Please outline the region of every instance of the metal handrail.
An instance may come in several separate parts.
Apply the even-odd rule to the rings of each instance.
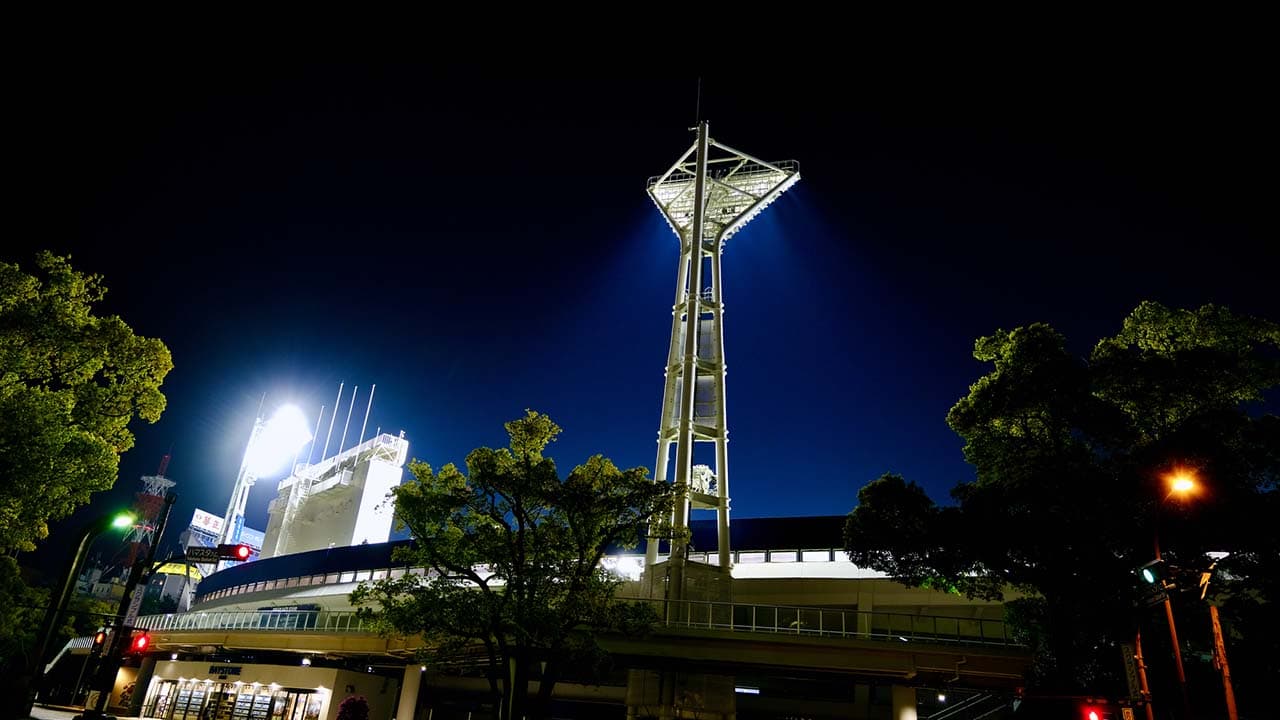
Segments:
[[[373,629],[354,611],[212,611],[143,616],[138,618],[136,627],[152,631],[255,630],[301,632],[374,633]]]
[[[923,642],[1018,647],[1024,646],[1009,638],[1006,624],[1001,620],[810,607],[749,604],[726,602],[681,600],[636,600],[652,604],[663,626],[740,632],[784,634],[909,642]]]
[[[911,642],[1022,647],[1009,638],[1004,621],[871,611],[706,601],[627,599],[632,602],[649,604],[654,610],[660,627],[718,630],[722,631]],[[207,630],[244,630],[345,633],[375,633],[374,629],[353,611],[320,611],[211,611],[145,616],[138,618],[137,627],[155,631]]]

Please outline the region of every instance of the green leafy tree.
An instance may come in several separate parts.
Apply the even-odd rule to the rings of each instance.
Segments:
[[[0,599],[4,600],[0,608],[0,679],[0,687],[8,691],[13,678],[25,670],[34,647],[36,631],[41,621],[48,596],[48,590],[29,587],[22,579],[17,561],[10,557],[0,557]]]
[[[170,613],[177,611],[178,602],[175,598],[169,595],[149,595],[142,600],[138,615],[148,615]]]
[[[412,532],[414,544],[397,550],[396,559],[408,565],[428,568],[428,576],[413,575],[363,584],[351,598],[384,633],[423,637],[431,648],[421,656],[425,662],[448,663],[480,652],[487,661],[490,688],[502,718],[538,717],[545,713],[555,683],[568,671],[601,666],[605,659],[593,637],[600,631],[642,632],[655,618],[647,606],[614,598],[620,580],[600,567],[607,549],[634,546],[653,518],[668,517],[673,505],[674,486],[650,481],[644,468],[621,470],[603,456],[593,456],[562,479],[552,459],[542,453],[561,431],[548,416],[530,411],[524,417],[505,424],[511,446],[501,449],[479,448],[468,454],[465,474],[450,463],[437,471],[417,460],[409,465],[415,479],[393,490],[398,522]],[[529,683],[536,676],[540,683],[537,698],[529,698]]]
[[[0,598],[4,599],[0,607],[0,691],[6,697],[14,697],[14,682],[26,669],[36,641],[36,634],[49,600],[50,591],[46,588],[32,587],[23,582],[17,562],[12,557],[0,557]],[[114,604],[88,596],[79,595],[71,597],[67,613],[61,617],[52,642],[53,648],[61,648],[68,639],[93,634],[116,609]]]
[[[1265,622],[1263,609],[1273,599],[1280,544],[1267,528],[1276,516],[1280,470],[1280,419],[1264,412],[1266,393],[1280,385],[1280,326],[1214,306],[1182,311],[1145,301],[1131,313],[1116,336],[1100,340],[1086,360],[1071,355],[1062,336],[1044,323],[1000,332],[976,341],[974,357],[993,366],[950,411],[946,421],[965,441],[964,453],[977,477],[953,488],[954,507],[938,507],[915,485],[887,475],[863,488],[846,524],[846,545],[854,562],[883,570],[908,584],[941,587],[993,599],[1011,588],[1024,596],[1007,604],[1008,615],[1035,651],[1037,682],[1048,687],[1097,690],[1117,681],[1116,641],[1131,638],[1135,621],[1134,567],[1151,558],[1157,529],[1166,560],[1189,569],[1204,567],[1205,550],[1230,551],[1213,597],[1238,630]],[[1178,467],[1196,472],[1205,492],[1185,502],[1170,497],[1165,478]],[[1252,667],[1275,667],[1276,635],[1253,630],[1253,643],[1268,648],[1249,648]],[[1189,618],[1204,609],[1194,594],[1176,597]],[[1247,670],[1235,673],[1246,687],[1256,676]]]
[[[166,405],[159,388],[173,364],[168,350],[159,340],[137,336],[120,317],[94,315],[94,307],[106,293],[99,277],[74,271],[67,259],[45,252],[37,256],[31,274],[14,264],[0,262],[0,551],[29,550],[48,533],[48,522],[67,516],[96,492],[111,488],[117,476],[119,455],[134,445],[128,425],[135,416],[154,423]]]

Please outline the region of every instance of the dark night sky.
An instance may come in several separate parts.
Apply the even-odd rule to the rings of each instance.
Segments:
[[[222,515],[259,398],[299,403],[310,415],[332,402],[338,382],[378,388],[369,427],[408,433],[412,455],[437,466],[504,439],[501,423],[532,407],[549,413],[566,430],[552,452],[565,470],[597,451],[624,465],[652,467],[678,245],[643,192],[646,177],[662,172],[692,141],[694,78],[525,70],[518,76],[407,64],[376,66],[107,62],[52,69],[23,86],[20,213],[31,215],[28,234],[0,255],[25,262],[34,246],[71,253],[77,267],[106,275],[110,310],[171,348],[176,366],[163,387],[170,405],[160,423],[140,426],[108,504],[128,495],[172,445],[180,526],[197,506]],[[703,108],[717,139],[763,158],[800,160],[803,182],[730,242],[725,256],[733,508],[737,517],[844,513],[861,485],[888,470],[918,481],[938,500],[972,473],[943,417],[985,368],[969,355],[975,336],[1043,320],[1064,331],[1081,355],[1143,298],[1189,307],[1210,301],[1280,320],[1276,295],[1275,122],[1262,72],[1246,54],[1187,55],[1177,59],[1156,55],[1048,63],[862,58],[757,80],[706,75]],[[255,488],[248,524],[263,529],[274,480]]]

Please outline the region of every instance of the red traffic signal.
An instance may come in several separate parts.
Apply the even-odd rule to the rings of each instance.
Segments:
[[[107,634],[105,630],[100,630],[94,635],[91,648],[91,653],[95,653],[100,652],[104,645],[106,640]]]
[[[145,653],[148,650],[150,643],[149,633],[144,632],[132,637],[129,644],[129,652],[137,654]]]
[[[1080,720],[1114,720],[1116,714],[1108,705],[1098,701],[1086,702],[1081,708]]]
[[[249,545],[241,543],[242,544],[221,544],[217,546],[218,555],[222,559],[237,561],[245,561],[249,559],[252,553],[252,549]]]

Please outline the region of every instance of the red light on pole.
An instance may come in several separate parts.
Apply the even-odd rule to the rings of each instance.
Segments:
[[[241,543],[239,544],[221,544],[217,546],[217,551],[218,555],[221,559],[241,562],[248,560],[252,553],[252,548],[246,544]]]
[[[131,639],[130,647],[130,651],[134,653],[145,653],[149,647],[150,643],[149,634],[145,632]]]

